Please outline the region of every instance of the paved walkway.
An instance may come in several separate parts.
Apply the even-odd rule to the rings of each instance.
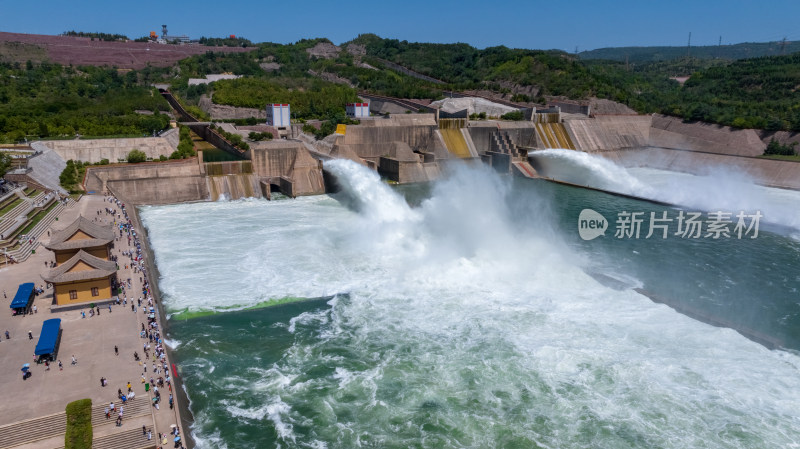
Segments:
[[[141,379],[143,367],[133,356],[135,350],[143,358],[142,345],[145,339],[140,338],[141,323],[146,323],[146,316],[137,306],[137,313],[132,312],[130,305],[115,305],[102,307],[99,314],[91,318],[86,307],[86,318],[82,318],[81,309],[51,313],[52,289],[48,289],[34,300],[39,313],[13,317],[8,307],[20,283],[33,282],[38,286],[47,287],[40,275],[47,270],[46,264],[54,260],[53,253],[41,248],[24,263],[0,267],[0,289],[6,293],[0,300],[0,395],[0,426],[64,412],[66,404],[76,399],[91,398],[95,413],[113,400],[118,405],[117,390],[127,391],[126,383],[130,382],[136,397],[130,405],[126,405],[126,415],[122,426],[98,424],[104,429],[95,427],[95,437],[129,431],[135,424],[141,437],[142,419],[129,420],[127,414],[133,411],[132,404],[144,404],[145,425],[149,428],[155,427],[152,437],[155,442],[159,432],[168,432],[172,424],[178,423],[177,408],[171,410],[168,405],[169,389],[165,386],[162,390],[162,405],[158,411],[151,404],[151,391],[146,393]],[[33,354],[43,321],[50,318],[61,318],[63,333],[58,357],[64,366],[61,370],[53,363],[49,369],[33,363]],[[84,196],[75,207],[65,209],[53,226],[59,228],[66,226],[81,214],[91,219],[111,221],[111,217],[103,212],[105,207],[120,208],[105,201],[103,196]],[[121,252],[131,250],[126,237],[118,239],[112,253],[118,257],[118,279],[122,282],[130,278],[132,286],[127,291],[130,300],[133,292],[142,292],[141,272],[135,273]],[[54,448],[64,444],[62,435],[59,444],[55,437],[19,447],[32,448]],[[24,363],[31,363],[32,377],[23,381],[20,369]],[[147,382],[152,375],[152,350],[146,374]],[[106,377],[109,386],[101,387],[100,377]],[[72,354],[77,358],[77,365],[70,364]],[[11,339],[7,341],[3,333],[8,329]],[[10,447],[0,439],[0,447]],[[46,233],[41,239],[46,242],[49,237]],[[28,330],[32,333],[34,339],[28,339]],[[115,355],[114,346],[118,347],[119,355]],[[131,446],[114,446],[111,442],[109,447],[135,447]],[[98,426],[97,420],[93,418],[93,425]]]

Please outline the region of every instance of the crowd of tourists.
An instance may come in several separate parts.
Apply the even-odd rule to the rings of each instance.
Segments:
[[[156,316],[156,302],[152,294],[144,263],[143,249],[138,235],[123,203],[111,195],[103,200],[109,204],[104,211],[109,217],[114,227],[116,242],[127,242],[128,249],[119,252],[119,256],[112,256],[112,260],[117,263],[118,268],[130,269],[138,279],[141,290],[134,288],[135,280],[130,277],[118,280],[118,296],[115,303],[126,307],[130,303],[131,313],[141,312],[139,337],[143,340],[142,346],[143,356],[134,350],[133,359],[141,368],[141,383],[147,392],[152,390],[151,405],[158,411],[162,405],[162,396],[166,396],[169,408],[174,409],[171,373],[166,357],[163,338]],[[124,404],[136,396],[129,381],[124,392],[120,387],[117,392],[117,399],[122,402],[117,409],[112,401],[106,409],[107,420],[115,416],[117,425],[121,427],[124,416]],[[179,428],[174,425],[170,434],[158,433],[158,441],[163,445],[173,442],[175,448],[183,448]],[[143,425],[143,436],[150,440],[153,432]],[[118,355],[118,346],[113,348]]]

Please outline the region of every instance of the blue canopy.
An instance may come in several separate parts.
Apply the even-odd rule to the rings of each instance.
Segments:
[[[29,304],[33,297],[34,283],[25,283],[19,285],[17,292],[15,296],[10,305],[11,309],[22,308],[26,308]]]
[[[51,354],[55,352],[59,337],[61,319],[55,318],[46,320],[43,322],[42,329],[38,342],[35,349],[35,355],[40,355]]]

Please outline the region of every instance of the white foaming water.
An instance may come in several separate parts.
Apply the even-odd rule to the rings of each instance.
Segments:
[[[630,174],[650,186],[655,193],[652,198],[662,201],[694,208],[705,211],[716,211],[731,212],[734,220],[739,211],[750,213],[761,211],[764,221],[800,229],[800,192],[791,190],[771,188],[755,184],[754,180],[744,173],[719,167],[710,170],[708,175],[703,176],[646,168],[628,168]]]
[[[761,186],[747,174],[729,167],[709,167],[706,175],[702,176],[656,169],[639,167],[625,168],[603,157],[573,150],[552,149],[528,153],[541,165],[545,176],[555,179],[572,183],[698,209],[702,211],[714,211],[731,212],[734,222],[737,212],[754,213],[759,210],[764,216],[763,221],[800,229],[800,192]]]
[[[434,186],[432,197],[414,211],[366,169],[344,162],[336,170],[346,195],[358,199],[358,213],[325,196],[275,202],[256,200],[143,208],[142,215],[155,249],[167,308],[222,308],[289,296],[315,297],[348,292],[349,298],[332,300],[330,310],[304,313],[290,321],[293,345],[271,369],[263,371],[248,392],[262,402],[256,407],[228,403],[230,418],[267,419],[276,430],[282,447],[414,446],[465,447],[541,446],[546,447],[789,447],[800,444],[798,356],[766,349],[730,330],[704,325],[631,291],[608,289],[580,270],[568,248],[547,229],[529,228],[511,217],[506,204],[507,182],[484,168],[463,168]],[[201,448],[219,443],[204,410],[197,410]],[[333,365],[333,374],[307,378],[308,373]],[[312,421],[314,432],[299,432]]]
[[[546,177],[579,185],[592,187],[636,196],[648,198],[653,194],[652,190],[643,182],[630,174],[626,169],[604,158],[580,151],[561,149],[548,149],[528,152],[528,156],[534,159],[537,167]]]

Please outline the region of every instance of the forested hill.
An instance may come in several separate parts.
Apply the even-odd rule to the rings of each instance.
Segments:
[[[515,86],[531,86],[535,89],[520,89],[530,93],[540,101],[549,95],[583,98],[596,95],[612,97],[617,90],[591,74],[588,68],[573,56],[561,51],[548,50],[511,49],[504,46],[492,47],[480,50],[463,43],[449,44],[417,43],[381,38],[373,34],[364,34],[341,46],[358,45],[364,47],[368,56],[391,61],[428,76],[444,81],[456,89],[486,89],[513,91]]]
[[[800,52],[791,55],[748,59],[737,61],[725,66],[713,67],[695,72],[682,88],[676,91],[676,95],[665,96],[663,100],[667,106],[662,112],[683,117],[689,120],[699,120],[724,124],[742,128],[757,128],[773,130],[800,130]]]
[[[365,46],[367,55],[389,60],[421,73],[450,83],[457,88],[484,88],[516,91],[534,86],[539,102],[543,97],[555,95],[578,99],[594,96],[624,103],[641,113],[657,112],[680,117],[739,127],[800,131],[800,53],[786,55],[743,59],[731,62],[722,60],[705,62],[699,59],[679,58],[661,63],[643,63],[631,65],[616,61],[600,60],[579,60],[572,55],[557,51],[542,51],[493,47],[480,50],[465,44],[442,44],[410,43],[368,34],[359,36],[350,43]],[[683,86],[668,78],[683,70],[692,76]],[[741,53],[770,44],[742,44],[737,47]]]
[[[742,43],[730,45],[693,46],[655,46],[633,47],[611,47],[579,52],[578,57],[582,60],[603,59],[601,60],[626,61],[630,63],[642,63],[672,60],[688,56],[699,59],[714,59],[735,60],[768,56],[776,56],[800,52],[800,42],[779,42],[753,43]]]
[[[33,138],[73,138],[76,134],[92,136],[151,134],[167,126],[167,103],[149,87],[153,82],[168,83],[187,108],[201,116],[200,101],[209,97],[214,103],[242,107],[261,108],[267,102],[291,103],[295,119],[344,120],[344,104],[356,100],[359,91],[404,98],[441,99],[445,90],[480,90],[508,94],[514,101],[542,103],[559,96],[579,100],[595,97],[621,102],[640,113],[657,113],[737,127],[800,131],[800,53],[734,61],[688,58],[638,64],[607,60],[582,60],[566,52],[493,47],[480,50],[466,44],[411,43],[366,34],[338,47],[324,38],[299,41],[293,44],[258,43],[240,53],[207,52],[184,59],[173,67],[148,67],[124,73],[109,67],[73,67],[43,62],[0,62],[0,143]],[[214,73],[233,73],[244,78],[189,86],[188,79]],[[409,76],[394,63],[445,83]],[[677,74],[692,75],[683,85],[669,78]]]

